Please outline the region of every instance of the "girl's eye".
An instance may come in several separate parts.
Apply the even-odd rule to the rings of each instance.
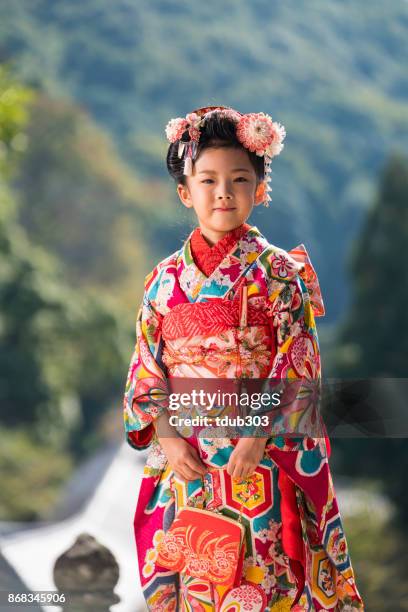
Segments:
[[[243,182],[241,181],[247,182],[247,180],[246,178],[242,176],[243,177],[238,177],[234,180],[236,181]],[[200,182],[205,183],[209,184],[214,182],[213,179],[204,179],[204,180]]]

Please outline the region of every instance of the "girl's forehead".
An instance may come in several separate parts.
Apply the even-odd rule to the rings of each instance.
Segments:
[[[247,152],[240,148],[232,147],[211,147],[203,150],[195,162],[195,166],[200,169],[205,165],[206,167],[210,165],[217,166],[221,163],[227,166],[231,165],[232,166],[239,162],[241,166],[250,169],[252,165],[249,159]]]

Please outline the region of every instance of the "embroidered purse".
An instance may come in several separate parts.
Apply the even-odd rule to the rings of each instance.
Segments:
[[[238,586],[240,582],[245,551],[245,528],[239,521],[205,509],[190,507],[185,507],[180,509],[172,525],[159,545],[156,563],[168,569],[186,574],[196,578],[204,578],[216,584],[231,586]]]
[[[225,516],[216,511],[187,506],[180,508],[175,519],[158,546],[157,564],[165,568],[197,578],[206,579],[213,583],[230,587],[239,586],[241,579],[245,554],[245,529],[241,522],[243,503],[240,516],[237,520]],[[190,498],[187,503],[191,503]]]

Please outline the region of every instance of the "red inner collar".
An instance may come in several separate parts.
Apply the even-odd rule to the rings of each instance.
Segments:
[[[214,245],[210,246],[202,234],[199,227],[195,228],[190,240],[191,251],[194,260],[197,266],[207,277],[211,275],[217,267],[238,241],[251,227],[249,224],[245,223],[240,226],[230,231]]]

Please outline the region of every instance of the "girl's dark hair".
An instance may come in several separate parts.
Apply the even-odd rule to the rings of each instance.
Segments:
[[[204,149],[211,148],[236,148],[244,150],[248,155],[250,161],[255,171],[258,184],[264,179],[264,158],[259,156],[245,148],[239,141],[236,136],[236,125],[234,121],[215,112],[205,120],[204,126],[200,128],[200,137],[197,149],[196,161]],[[186,184],[186,177],[183,173],[184,165],[184,158],[178,159],[178,148],[179,140],[169,146],[167,154],[167,168],[169,173],[177,183]],[[181,137],[180,141],[187,141],[190,139],[187,129]]]

